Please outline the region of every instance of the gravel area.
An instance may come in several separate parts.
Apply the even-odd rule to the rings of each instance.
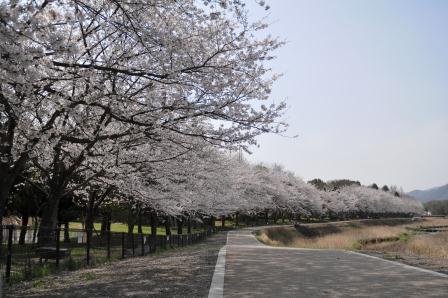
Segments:
[[[52,276],[18,284],[9,289],[5,296],[10,297],[207,297],[219,250],[226,242],[226,232],[221,232],[200,243],[186,247],[167,251],[144,257],[138,257],[111,263],[99,267],[64,273],[58,276]]]

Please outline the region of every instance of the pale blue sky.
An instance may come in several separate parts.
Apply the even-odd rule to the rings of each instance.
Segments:
[[[300,135],[295,140],[272,135],[259,137],[260,146],[249,159],[257,162],[280,163],[306,180],[318,177],[325,180],[343,178],[359,179],[363,184],[375,183],[401,186],[407,191],[417,188],[426,188],[448,183],[448,1],[367,0],[272,0],[267,2],[272,8],[267,12],[253,4],[248,5],[252,18],[267,15],[272,24],[268,32],[288,41],[287,45],[277,51],[277,60],[271,64],[274,71],[285,74],[274,86],[272,100],[285,99],[289,106],[286,118],[290,125],[289,135]]]

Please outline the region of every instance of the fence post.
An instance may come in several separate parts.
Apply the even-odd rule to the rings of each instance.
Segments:
[[[141,255],[144,256],[145,254],[144,242],[144,238],[143,233],[140,234],[141,240],[141,247],[142,245],[141,250]]]
[[[12,249],[13,231],[13,227],[14,226],[10,225],[8,227],[8,238],[7,251],[6,270],[5,278],[7,283],[11,282],[10,281],[11,269],[12,253]]]
[[[110,248],[111,249],[110,245],[111,243],[111,231],[109,230],[106,231],[107,239],[107,259],[110,259],[111,252]]]
[[[121,234],[121,243],[122,249],[121,256],[124,260],[125,254],[125,234],[123,231]]]
[[[91,234],[91,229],[88,229],[87,231],[86,248],[86,261],[87,265],[90,265],[90,250]]]
[[[56,267],[59,267],[60,257],[60,229],[59,227],[55,229],[56,250]]]

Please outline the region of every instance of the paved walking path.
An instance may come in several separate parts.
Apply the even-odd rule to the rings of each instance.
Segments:
[[[252,234],[253,229],[244,229],[228,233],[227,244],[221,251],[215,271],[209,297],[265,297],[345,297],[349,296],[368,297],[448,297],[448,276],[438,273],[348,251],[332,250],[319,250],[269,247],[258,242]]]

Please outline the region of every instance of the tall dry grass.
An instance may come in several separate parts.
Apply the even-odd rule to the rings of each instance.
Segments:
[[[332,223],[311,225],[307,225],[305,230],[301,229],[297,230],[291,227],[286,227],[274,228],[263,230],[259,233],[258,238],[266,244],[274,246],[282,246],[308,248],[329,249],[361,249],[359,241],[369,239],[377,239],[391,237],[397,237],[409,232],[409,228],[427,227],[448,225],[448,218],[426,218],[426,219],[402,223],[395,221],[358,221],[346,223]],[[446,255],[448,247],[448,236],[438,238],[432,241],[428,241],[429,238],[416,237],[406,242],[408,246],[409,253],[418,254],[427,253],[442,255]],[[400,251],[404,249],[401,244],[385,242],[376,244],[368,245],[369,249],[374,248],[382,250],[389,246],[394,245],[400,247]]]
[[[351,228],[343,229],[341,232],[314,237],[307,237],[295,232],[294,228],[283,228],[292,230],[288,233],[293,237],[285,241],[278,237],[271,237],[272,233],[266,233],[266,231],[262,231],[259,236],[259,239],[266,244],[276,246],[285,246],[307,248],[330,249],[351,249],[356,248],[358,241],[366,239],[390,237],[398,236],[407,230],[403,227],[395,227],[379,226],[377,227]]]
[[[448,232],[442,232],[442,233],[430,235],[419,235],[413,238],[408,241],[405,248],[407,253],[413,255],[433,257],[440,258],[448,258]]]

